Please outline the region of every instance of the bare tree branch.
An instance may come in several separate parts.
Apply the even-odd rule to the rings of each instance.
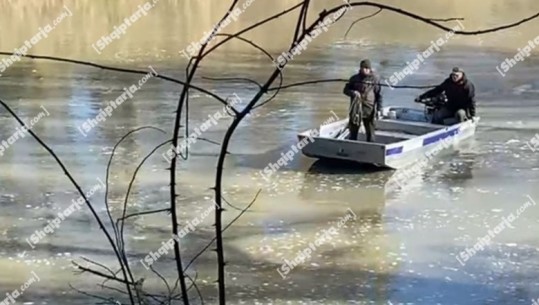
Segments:
[[[346,32],[345,31],[344,39],[346,39],[348,34],[352,28],[355,24],[361,21],[375,16],[381,12],[382,12],[382,9],[380,7],[376,12],[366,16],[360,18],[356,20],[351,24]]]
[[[192,285],[195,289],[200,299],[201,305],[204,305],[204,299],[197,285],[195,280],[191,279],[191,277],[187,274],[185,275],[192,281]]]
[[[222,231],[223,233],[249,209],[255,202],[259,195],[261,191],[261,188],[256,194],[252,201],[248,204],[246,208],[242,210],[243,211],[239,214],[226,226],[224,228]],[[191,265],[199,257],[211,246],[216,239],[216,237],[214,237],[210,242],[193,257],[186,266],[184,270],[185,273]]]
[[[145,75],[149,73],[149,71],[141,70],[119,68],[115,67],[107,66],[91,62],[58,57],[37,55],[27,54],[26,55],[17,53],[0,51],[0,55],[10,56],[17,55],[15,56],[25,57],[33,59],[49,60],[53,61],[64,62],[80,65],[89,66],[105,70],[134,74]],[[215,94],[205,89],[190,83],[188,84],[183,81],[164,75],[157,73],[154,77],[165,80],[171,82],[183,85],[208,95],[212,97],[226,106],[231,107],[226,101],[226,100]]]
[[[155,214],[165,212],[170,212],[170,208],[162,208],[164,209],[153,210],[140,212],[134,213],[127,215],[124,217],[117,219],[117,225],[119,221],[123,221],[129,218],[139,216],[151,214]]]
[[[86,195],[62,162],[58,157],[55,152],[36,135],[12,110],[5,102],[0,99],[0,103],[17,121],[21,126],[25,127],[28,133],[55,159],[58,164],[62,169],[64,173],[75,187],[81,196],[84,200],[87,206],[90,210],[93,216],[97,222],[100,228],[104,233],[109,243],[112,247],[119,261],[123,274],[124,278],[127,278],[127,272],[128,266],[124,266],[122,259],[118,250],[110,234],[94,208],[88,199]],[[134,302],[129,285],[127,285],[128,292],[130,293],[130,300]]]
[[[308,85],[323,83],[328,83],[335,82],[344,83],[348,82],[348,79],[324,79],[320,80],[315,80],[299,82],[276,87],[269,88],[268,91],[272,91],[292,88],[301,86]],[[401,89],[426,89],[435,87],[438,85],[425,85],[421,86],[411,85],[396,85],[391,88]],[[386,84],[380,83],[380,86],[385,87],[390,87],[390,86]]]
[[[144,126],[130,131],[126,134],[117,142],[113,148],[112,152],[107,165],[106,174],[105,204],[107,214],[111,223],[113,230],[115,234],[116,244],[118,245],[119,251],[123,260],[124,264],[127,266],[127,270],[129,274],[129,278],[134,282],[134,278],[131,272],[130,268],[128,268],[129,264],[125,250],[123,246],[123,240],[122,235],[119,235],[117,227],[114,223],[110,210],[108,201],[109,181],[110,169],[114,155],[116,150],[123,141],[129,136],[134,133],[144,129],[152,129],[160,131],[166,134],[166,132],[158,128],[150,126]]]
[[[177,159],[175,154],[171,160],[170,175],[170,202],[171,212],[172,232],[173,236],[176,236],[178,232],[178,227],[176,203],[176,167]],[[189,87],[190,86],[184,86],[178,101],[175,120],[174,124],[172,141],[173,147],[178,147],[177,143],[179,134],[181,115],[184,103],[186,103],[186,120],[188,117],[188,105]],[[183,269],[179,242],[174,239],[174,251],[176,264],[184,305],[189,305],[189,299]],[[186,70],[186,83],[190,85],[191,82],[195,74],[199,64],[203,57],[201,56],[210,40],[206,40],[202,45],[196,58],[193,62],[193,67],[190,69],[191,60]],[[238,0],[233,0],[229,10],[225,14],[214,28],[213,27],[212,33],[216,33],[218,28],[226,18],[230,15]],[[224,284],[219,286],[219,303],[223,305],[225,304],[224,295]],[[224,277],[224,273],[219,272],[219,278]]]
[[[307,21],[311,1],[307,0],[252,25],[234,34],[221,34],[216,32],[237,4],[239,0],[232,0],[230,8],[213,29],[212,34],[226,37],[212,47],[208,47],[209,40],[203,43],[197,56],[190,59],[187,65],[185,82],[158,74],[157,78],[183,85],[182,91],[178,100],[172,138],[154,148],[140,163],[136,168],[128,187],[123,206],[122,215],[114,225],[108,204],[108,187],[110,166],[116,149],[129,134],[147,127],[139,128],[127,134],[115,145],[107,167],[107,185],[105,199],[108,216],[113,226],[116,243],[112,238],[91,204],[55,153],[30,130],[30,134],[52,155],[85,200],[112,247],[120,265],[120,269],[114,272],[105,265],[83,258],[87,262],[106,270],[109,274],[73,263],[81,273],[88,272],[105,279],[102,285],[110,280],[126,286],[127,292],[117,288],[112,288],[119,292],[129,295],[132,304],[136,304],[132,291],[135,291],[138,303],[145,302],[145,297],[150,298],[160,304],[171,304],[173,300],[179,300],[184,305],[189,305],[189,290],[194,287],[203,304],[203,297],[196,283],[197,273],[194,280],[187,273],[187,269],[216,241],[218,297],[219,305],[226,305],[225,272],[224,232],[246,212],[253,205],[261,191],[260,189],[245,209],[239,209],[226,200],[222,193],[223,186],[224,164],[233,135],[241,122],[251,111],[268,103],[283,89],[322,83],[339,82],[346,82],[346,79],[335,79],[313,80],[283,85],[283,71],[277,66],[263,84],[247,78],[204,78],[214,81],[245,81],[258,86],[258,92],[241,111],[231,108],[233,120],[224,136],[217,162],[214,191],[216,208],[215,215],[215,236],[184,268],[179,243],[174,240],[174,256],[178,276],[172,289],[166,279],[155,270],[150,268],[164,283],[168,291],[168,296],[149,294],[142,290],[143,277],[135,282],[128,263],[124,240],[124,226],[127,218],[170,211],[173,234],[177,234],[178,225],[177,214],[179,209],[177,205],[176,178],[177,156],[184,157],[181,153],[175,153],[170,166],[170,207],[156,210],[127,214],[127,205],[131,190],[137,175],[144,162],[163,145],[170,143],[176,148],[182,126],[181,121],[185,116],[185,137],[189,134],[189,101],[191,89],[207,94],[229,107],[228,100],[192,84],[202,60],[212,52],[232,39],[238,39],[249,44],[264,53],[273,61],[272,55],[254,42],[239,36],[294,11],[300,9],[289,51],[309,35],[319,23],[346,6],[359,7],[376,7],[378,11],[355,21],[345,33],[344,38],[357,22],[374,16],[384,10],[408,17],[440,29],[453,32],[450,28],[439,23],[459,20],[463,18],[454,18],[438,19],[425,17],[391,6],[368,1],[348,3],[325,10],[319,13],[317,18],[309,26]],[[147,71],[116,68],[83,61],[46,56],[14,54],[10,52],[0,52],[0,55],[16,55],[36,59],[60,61],[126,73],[147,74]],[[456,35],[478,35],[515,27],[538,17],[538,13],[517,22],[488,29],[473,31],[454,31]],[[241,211],[227,226],[222,226],[223,201],[230,206]],[[26,126],[1,99],[0,102],[21,125]],[[395,88],[404,88],[425,89],[433,86],[391,86]],[[269,99],[262,101],[262,97],[270,91],[275,91]],[[112,298],[96,297],[105,302],[112,303]],[[281,78],[278,86],[272,87],[277,77]],[[174,295],[179,284],[180,294]],[[191,286],[186,286],[186,279],[191,281]],[[123,279],[116,275],[122,270]],[[184,159],[188,159],[188,149]],[[209,140],[205,140],[211,143],[220,144]],[[92,298],[96,296],[84,293]],[[121,220],[121,230],[118,224]]]
[[[95,270],[82,266],[77,263],[73,261],[72,260],[72,264],[74,264],[80,271],[84,272],[88,272],[95,275],[99,276],[103,278],[106,278],[110,280],[115,281],[126,284],[127,287],[130,287],[130,285],[135,285],[135,283],[124,279],[119,278],[115,276],[111,276]]]
[[[201,77],[204,79],[216,81],[240,81],[250,83],[256,85],[260,90],[262,86],[257,82],[253,80],[246,78],[237,78],[229,77],[223,78],[205,77]]]
[[[249,44],[266,55],[272,63],[273,61],[274,63],[274,59],[272,55],[267,51],[255,43],[240,36],[236,36],[229,34],[220,34],[217,36],[223,36],[238,39],[245,42]],[[265,101],[261,103],[262,105],[267,103],[274,99],[277,95],[279,91],[277,90],[274,94]],[[283,78],[283,74],[280,70],[279,77],[279,86],[281,86],[283,82],[284,76]],[[261,85],[257,82],[259,89],[262,89]],[[255,106],[253,109],[256,108]]]
[[[168,291],[168,304],[172,303],[171,302],[172,296],[172,292],[170,287],[167,281],[159,272],[154,269],[152,265],[148,266],[150,267],[151,271],[155,273],[164,283]]]
[[[163,146],[170,142],[170,139],[154,147],[151,152],[147,154],[137,166],[135,170],[129,183],[128,187],[124,201],[122,212],[122,216],[120,219],[125,219],[127,210],[127,204],[131,190],[137,175],[140,169],[144,164],[153,154],[156,151]],[[122,220],[121,225],[119,230],[120,234],[121,246],[122,251],[125,253],[124,240],[124,224],[126,223]],[[118,225],[119,220],[118,218],[116,224]]]
[[[89,296],[96,299],[102,300],[104,303],[105,304],[111,304],[118,305],[118,302],[112,298],[106,298],[93,294],[83,291],[74,287],[70,284],[69,283],[69,287],[74,290],[84,295]]]
[[[340,5],[326,11],[321,15],[328,16],[344,7],[349,5],[354,7],[367,6],[375,7],[380,9],[394,12],[431,25],[442,30],[453,32],[453,29],[439,23],[437,22],[442,22],[454,20],[462,20],[459,18],[437,19],[429,18],[398,8],[388,5],[366,1],[362,2],[352,2],[348,4]],[[515,22],[504,25],[481,30],[471,31],[454,31],[455,34],[466,35],[475,35],[494,32],[515,27],[530,21],[539,17],[539,12]]]
[[[98,266],[110,272],[113,277],[115,277],[116,273],[115,273],[109,268],[102,264],[96,262],[85,257],[81,257],[81,259],[87,262]]]

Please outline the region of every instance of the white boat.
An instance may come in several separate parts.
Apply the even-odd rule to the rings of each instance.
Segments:
[[[363,126],[358,135],[358,140],[348,140],[349,132],[347,128],[348,119],[321,126],[316,130],[308,130],[297,135],[300,141],[311,135],[312,139],[302,149],[303,154],[309,157],[345,160],[361,163],[373,164],[377,166],[398,169],[411,164],[430,154],[457,144],[462,141],[473,136],[479,121],[479,116],[464,122],[451,125],[430,124],[432,115],[423,110],[403,107],[385,107],[382,112],[384,117],[376,121],[375,142],[366,142]]]

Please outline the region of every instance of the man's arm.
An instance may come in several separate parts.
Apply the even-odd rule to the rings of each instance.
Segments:
[[[436,96],[440,94],[444,91],[445,91],[446,85],[447,80],[444,80],[441,84],[430,90],[420,95],[419,98],[427,98]]]
[[[346,96],[352,97],[352,90],[350,90],[350,79],[349,82],[345,84],[343,91],[343,94],[348,95]]]
[[[476,113],[476,104],[475,93],[475,89],[474,85],[470,82],[468,88],[468,95],[469,101],[468,99],[469,104],[468,108],[469,112],[472,117],[475,117]]]
[[[354,83],[354,78],[355,80],[356,74],[349,79],[348,83],[346,83],[342,93],[352,98],[356,97],[355,96],[355,92],[358,92],[352,88],[352,84]]]
[[[374,89],[375,101],[375,103],[377,111],[382,111],[383,105],[383,98],[381,90],[382,92],[382,87],[380,84],[380,79],[378,78],[377,77]]]

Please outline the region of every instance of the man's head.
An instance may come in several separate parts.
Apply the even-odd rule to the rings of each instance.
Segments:
[[[461,68],[457,67],[454,67],[452,70],[451,74],[451,78],[453,82],[458,83],[462,81],[464,76],[464,72]]]
[[[371,67],[371,63],[369,59],[365,59],[361,61],[360,66],[359,72],[364,75],[368,75],[371,74],[372,70]]]

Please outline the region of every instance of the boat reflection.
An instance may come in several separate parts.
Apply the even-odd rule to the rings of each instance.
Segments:
[[[299,269],[292,272],[299,278],[322,278],[325,285],[331,287],[328,301],[337,300],[355,300],[361,302],[368,301],[382,304],[388,300],[391,277],[397,266],[390,256],[398,251],[398,243],[390,239],[385,227],[384,213],[386,198],[385,184],[392,172],[381,170],[375,167],[349,163],[325,161],[316,161],[305,174],[299,196],[303,199],[309,201],[315,210],[321,207],[335,210],[327,218],[335,218],[329,221],[327,226],[335,225],[340,217],[344,216],[343,211],[350,209],[356,217],[353,221],[346,222],[344,226],[338,230],[338,234],[328,245],[323,247],[317,255],[321,258],[315,262],[320,266]],[[319,284],[307,281],[301,285],[315,287]],[[337,283],[327,279],[339,279]]]

